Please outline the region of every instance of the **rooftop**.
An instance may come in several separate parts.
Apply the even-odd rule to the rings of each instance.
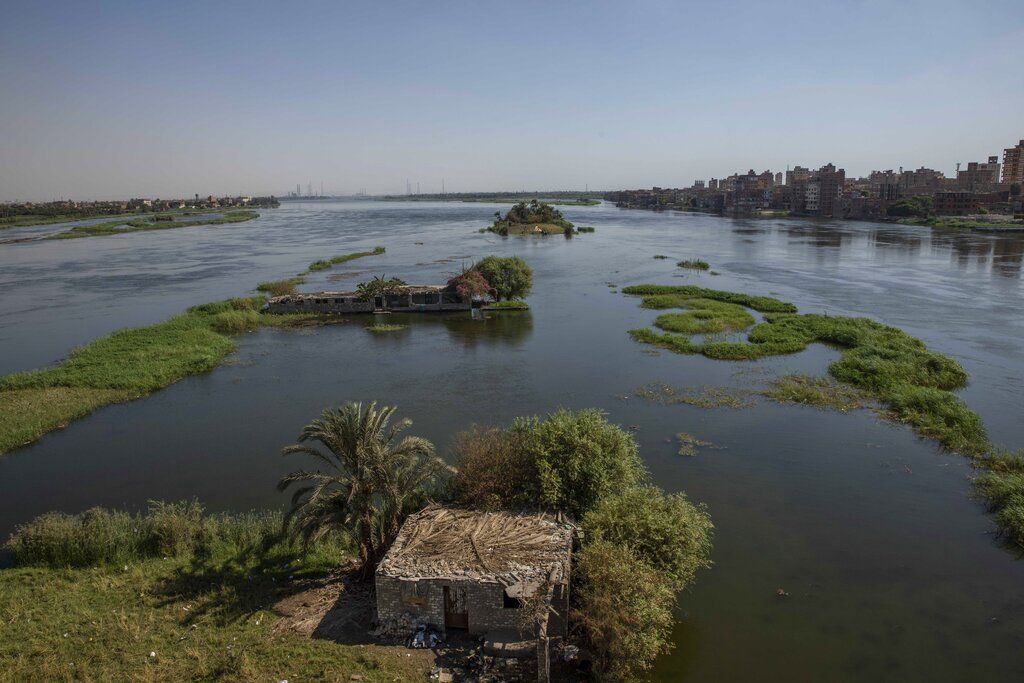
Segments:
[[[378,567],[377,574],[406,579],[459,578],[500,583],[508,587],[541,583],[550,578],[555,583],[567,582],[574,526],[546,514],[525,514],[505,512],[485,512],[430,506],[406,520],[391,548]]]

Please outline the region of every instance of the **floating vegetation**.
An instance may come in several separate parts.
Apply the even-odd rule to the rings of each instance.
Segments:
[[[248,221],[259,217],[258,212],[244,210],[227,212],[220,217],[213,217],[176,221],[170,214],[157,214],[131,220],[116,220],[72,227],[68,230],[43,238],[48,240],[81,238],[93,236],[106,236],[144,231],[163,230],[208,225],[221,225]]]
[[[281,296],[294,293],[297,286],[303,284],[306,279],[302,276],[296,276],[296,277],[280,280],[259,283],[256,288],[258,291],[266,293],[273,297]]]
[[[696,456],[697,452],[697,448],[711,446],[711,442],[705,441],[698,439],[692,435],[685,432],[678,432],[676,436],[680,446],[677,454],[684,456]]]
[[[482,310],[489,311],[518,311],[529,310],[529,306],[525,301],[517,300],[506,300],[504,301],[493,301],[488,303],[482,307]]]
[[[367,256],[384,254],[386,250],[383,246],[379,246],[370,251],[357,252],[336,256],[329,259],[324,259],[315,261],[308,266],[307,272],[315,272],[327,269],[342,263]]]
[[[771,380],[769,389],[764,392],[765,396],[775,401],[802,404],[824,409],[831,409],[843,412],[864,408],[873,402],[868,393],[848,384],[842,384],[831,378],[792,374]]]
[[[678,267],[697,270],[710,270],[710,264],[705,261],[695,259],[693,260],[685,260],[677,262]]]
[[[746,342],[693,342],[688,334],[669,332],[660,334],[648,328],[629,331],[634,339],[679,353],[700,354],[718,360],[750,360],[802,351],[811,343],[830,344],[844,349],[840,360],[829,365],[829,372],[834,378],[867,392],[886,406],[888,418],[911,425],[918,433],[937,440],[948,449],[971,455],[981,454],[991,449],[980,418],[951,392],[966,385],[967,374],[957,362],[947,356],[928,350],[924,343],[900,330],[866,318],[838,317],[815,314],[798,315],[794,305],[771,298],[692,287],[643,285],[624,288],[623,293],[643,295],[642,307],[660,309],[672,307],[686,308],[690,300],[702,298],[739,304],[765,313],[764,320],[749,331]]]
[[[752,407],[756,403],[750,399],[751,392],[743,389],[724,387],[690,387],[682,389],[660,382],[653,382],[635,389],[634,395],[649,402],[661,405],[673,405],[684,404],[707,409],[726,407],[736,409],[742,409]]]
[[[654,321],[655,326],[665,331],[691,335],[730,332],[743,330],[753,325],[755,321],[743,306],[709,299],[696,298],[680,302],[682,306],[690,310],[684,313],[668,313],[660,315]]]
[[[576,229],[576,233],[595,233],[595,228],[590,226],[581,226]]]
[[[363,328],[370,332],[377,333],[385,333],[398,331],[407,329],[408,325],[400,324],[376,323]]]
[[[652,258],[659,260],[664,260],[669,258],[668,256],[661,254],[657,254]]]

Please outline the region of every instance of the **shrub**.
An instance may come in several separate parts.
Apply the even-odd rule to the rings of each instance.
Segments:
[[[472,270],[479,272],[490,286],[492,296],[497,300],[521,299],[528,295],[532,289],[533,281],[533,271],[520,257],[511,257],[488,256],[473,265]]]
[[[682,590],[694,579],[697,569],[710,567],[711,537],[713,526],[704,506],[695,506],[682,494],[667,495],[659,488],[652,486],[633,487],[603,498],[583,517],[581,525],[588,544],[607,542],[627,548],[639,559],[671,579],[674,591]]]
[[[522,435],[505,429],[475,426],[456,435],[452,450],[456,458],[456,473],[450,481],[450,496],[458,503],[486,510],[497,510],[532,504],[528,494],[537,489],[535,472],[524,449]]]
[[[542,420],[536,417],[516,418],[510,430],[522,439],[524,450],[536,475],[537,503],[562,509],[578,519],[601,499],[639,483],[645,479],[646,475],[638,454],[638,447],[632,436],[616,425],[609,423],[601,410],[590,409],[574,412],[561,409]]]
[[[677,263],[677,267],[698,270],[710,270],[710,265],[705,261],[697,259],[692,259],[690,260],[684,260]]]
[[[589,544],[576,555],[575,578],[579,583],[578,595],[579,607],[574,616],[584,629],[589,647],[593,651],[598,672],[618,680],[632,680],[651,667],[658,656],[670,650],[675,596],[669,577],[648,565],[627,548],[604,540]]]

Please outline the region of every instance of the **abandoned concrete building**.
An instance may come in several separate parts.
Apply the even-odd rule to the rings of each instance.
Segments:
[[[408,285],[400,288],[389,294],[368,299],[362,299],[357,292],[335,292],[297,293],[275,297],[269,300],[266,311],[274,314],[297,313],[332,313],[341,314],[382,311],[411,312],[471,310],[472,299],[460,295],[454,288],[441,285]]]
[[[550,515],[474,511],[432,506],[407,518],[391,548],[379,565],[375,576],[378,616],[380,624],[418,622],[445,631],[457,629],[499,640],[512,634],[524,639],[539,637],[543,640],[565,636],[567,630],[570,560],[575,527]],[[531,621],[531,614],[545,614],[540,622]]]

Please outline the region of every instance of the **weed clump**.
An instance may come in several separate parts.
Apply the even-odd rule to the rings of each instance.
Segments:
[[[696,270],[703,270],[705,271],[710,269],[710,264],[705,261],[697,259],[690,259],[677,262],[677,267]]]

